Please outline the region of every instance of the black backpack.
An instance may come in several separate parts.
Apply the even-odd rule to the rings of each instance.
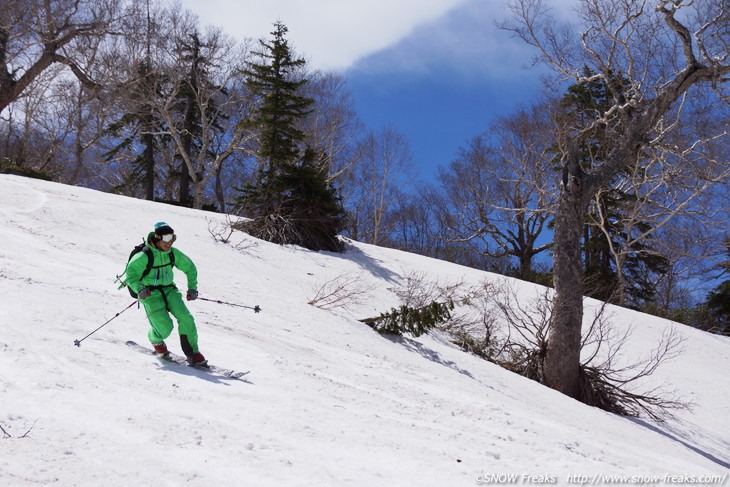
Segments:
[[[146,245],[144,241],[142,243],[134,247],[129,256],[128,263],[137,253],[142,252],[147,255],[147,264],[145,269],[141,275],[140,280],[144,279],[153,268],[157,268],[166,267],[167,265],[174,266],[174,252],[171,251],[169,255],[170,259],[169,264],[165,264],[161,266],[153,266],[154,258],[150,249]],[[127,286],[130,295],[134,298],[138,298],[138,294],[133,291],[131,287]]]

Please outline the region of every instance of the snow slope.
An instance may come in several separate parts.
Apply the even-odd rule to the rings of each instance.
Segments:
[[[668,484],[678,480],[724,485],[730,472],[729,340],[649,316],[616,308],[611,311],[616,324],[636,328],[630,347],[638,352],[650,350],[664,330],[675,326],[683,336],[685,352],[656,373],[696,404],[664,424],[620,417],[586,406],[461,351],[437,334],[417,338],[387,339],[358,321],[400,304],[392,289],[415,272],[443,282],[495,280],[498,276],[402,252],[354,243],[341,255],[277,246],[237,233],[230,244],[218,243],[210,234],[225,223],[224,216],[8,175],[0,175],[0,424],[7,434],[0,441],[0,486],[352,486],[464,486],[507,483],[567,485],[587,481],[609,483],[615,475],[628,475],[627,483]],[[199,328],[201,350],[214,365],[252,371],[246,382],[232,381],[182,366],[164,365],[123,345],[130,339],[146,345],[146,320],[143,310],[133,306],[76,347],[75,343],[134,301],[112,281],[123,268],[130,250],[159,221],[167,221],[179,235],[176,244],[198,264],[200,296],[263,308],[261,313],[203,301],[189,303]],[[363,287],[363,302],[327,311],[307,304],[320,286],[344,276],[356,276]],[[514,283],[526,297],[540,291],[533,285]],[[173,351],[180,351],[175,334],[167,341]],[[185,290],[185,275],[177,274],[177,284]]]

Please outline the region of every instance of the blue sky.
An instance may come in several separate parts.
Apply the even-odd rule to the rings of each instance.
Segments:
[[[359,114],[368,125],[375,128],[391,122],[410,139],[418,166],[426,179],[440,165],[446,165],[455,157],[459,147],[472,137],[484,131],[495,116],[506,114],[535,97],[539,87],[537,71],[524,69],[532,56],[527,46],[495,27],[496,11],[491,7],[498,2],[467,1],[433,21],[416,26],[405,38],[389,47],[357,60],[351,67],[344,71],[357,103]]]
[[[183,0],[183,5],[200,15],[201,23],[219,26],[235,38],[267,38],[274,22],[280,19],[289,29],[288,38],[299,54],[305,57],[312,67],[341,72],[348,81],[358,113],[368,127],[377,129],[392,123],[409,139],[417,167],[424,180],[430,180],[438,166],[448,164],[467,140],[483,131],[495,116],[509,113],[534,99],[540,87],[537,71],[524,69],[534,54],[525,43],[496,28],[495,21],[506,15],[502,0],[268,0]],[[566,12],[572,0],[552,0],[558,14]]]

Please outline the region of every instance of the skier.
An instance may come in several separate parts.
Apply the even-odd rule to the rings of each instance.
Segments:
[[[157,222],[154,230],[148,234],[145,250],[135,254],[129,261],[126,268],[124,282],[136,293],[143,304],[151,327],[148,333],[148,337],[157,354],[164,355],[169,353],[164,340],[171,335],[173,328],[172,314],[177,320],[182,349],[190,365],[199,366],[206,365],[207,361],[198,349],[198,336],[194,318],[183,301],[182,295],[173,282],[173,266],[184,272],[187,277],[187,292],[186,297],[188,301],[198,299],[197,282],[197,270],[192,260],[179,250],[171,247],[177,238],[173,230],[166,222]],[[148,254],[154,258],[150,261]],[[153,262],[150,268],[147,263]]]

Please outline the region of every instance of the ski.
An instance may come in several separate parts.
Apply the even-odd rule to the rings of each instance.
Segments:
[[[249,371],[242,372],[231,369],[224,368],[209,364],[196,366],[188,364],[186,359],[183,357],[169,352],[166,356],[158,355],[152,349],[143,346],[133,341],[127,341],[126,345],[132,349],[144,354],[156,357],[161,361],[189,367],[208,372],[228,378],[235,379],[239,379],[251,372]]]

